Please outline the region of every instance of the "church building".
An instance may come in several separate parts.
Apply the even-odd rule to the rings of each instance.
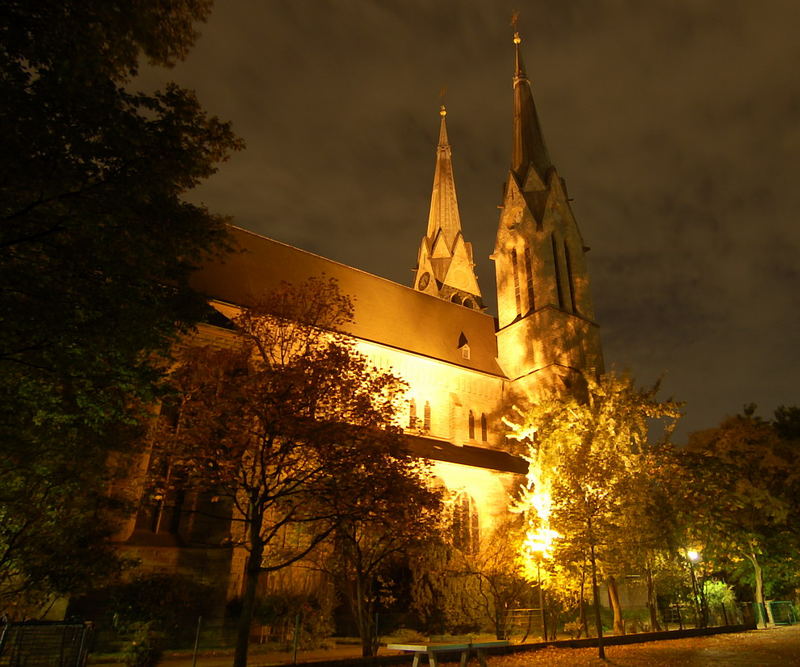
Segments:
[[[587,249],[572,212],[565,183],[552,163],[538,119],[531,86],[523,64],[519,35],[514,36],[513,143],[491,258],[495,264],[498,314],[487,313],[474,268],[474,249],[462,232],[445,112],[442,106],[430,210],[426,228],[420,220],[421,238],[412,285],[405,286],[234,226],[230,229],[237,250],[197,272],[193,285],[208,296],[213,307],[226,318],[283,281],[298,284],[315,275],[335,278],[342,293],[354,298],[355,318],[345,329],[360,350],[381,370],[390,370],[408,383],[408,405],[402,423],[412,452],[433,461],[433,472],[449,492],[460,516],[469,517],[461,531],[464,548],[472,549],[507,509],[509,493],[521,482],[528,464],[507,451],[501,414],[520,397],[534,399],[544,391],[569,390],[578,371],[603,368],[598,327],[594,320],[585,255]],[[173,571],[184,563],[187,553],[157,533],[173,532],[185,546],[191,544],[193,528],[177,518],[147,525],[139,515],[122,533],[129,550],[153,570]],[[198,334],[201,339],[213,339],[219,330],[212,324],[204,324]],[[214,557],[195,553],[212,570]],[[231,577],[241,576],[234,563],[230,567]]]

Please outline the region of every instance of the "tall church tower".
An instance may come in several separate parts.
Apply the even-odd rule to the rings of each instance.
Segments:
[[[448,140],[446,124],[446,108],[442,106],[440,112],[440,131],[427,232],[421,241],[413,285],[419,291],[472,308],[482,309],[483,305],[479,286],[474,270],[472,244],[465,241],[462,233],[453,173],[451,149]]]
[[[543,136],[521,54],[519,33],[514,33],[515,67],[513,82],[513,138],[511,167],[506,184],[494,251],[491,257],[495,262],[498,302],[498,361],[515,389],[534,397],[541,388],[560,390],[571,385],[573,372],[592,369],[602,371],[603,364],[598,328],[594,320],[585,255],[587,251],[570,207],[565,184],[552,163]]]

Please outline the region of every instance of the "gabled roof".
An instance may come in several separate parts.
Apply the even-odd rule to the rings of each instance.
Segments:
[[[396,283],[231,225],[230,230],[236,250],[222,259],[211,261],[194,274],[191,285],[213,299],[245,307],[263,292],[278,287],[282,281],[297,284],[312,276],[326,275],[337,280],[341,291],[354,299],[356,321],[345,328],[347,332],[358,338],[496,376],[503,376],[496,360],[497,352],[494,318],[479,311],[442,300]],[[465,359],[457,346],[462,333],[470,340],[470,359]]]

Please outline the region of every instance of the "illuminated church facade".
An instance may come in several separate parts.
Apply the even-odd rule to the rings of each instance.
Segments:
[[[430,213],[420,245],[412,286],[405,286],[236,227],[230,229],[238,250],[197,272],[194,283],[222,316],[230,317],[260,294],[285,282],[298,283],[323,274],[336,280],[341,291],[354,299],[355,318],[346,331],[377,368],[391,371],[409,383],[408,404],[402,422],[412,452],[433,461],[433,470],[457,504],[474,518],[468,523],[472,541],[489,535],[498,517],[508,511],[509,493],[520,483],[528,465],[507,451],[501,415],[518,398],[533,398],[545,391],[569,389],[578,371],[603,368],[598,327],[594,320],[585,255],[587,250],[572,213],[564,182],[549,158],[520,52],[520,39],[515,36],[513,147],[492,256],[496,270],[498,317],[486,313],[474,268],[473,249],[462,232],[446,124],[446,110],[442,108]],[[203,528],[187,525],[177,516],[154,527],[141,520],[139,516],[120,535],[148,568],[158,570],[181,569],[181,551],[145,532],[174,531],[185,546],[193,543],[192,533]],[[197,333],[201,340],[212,340],[220,334],[213,324],[204,324]],[[236,594],[236,569],[233,562],[230,594]],[[217,569],[210,560],[204,568]]]

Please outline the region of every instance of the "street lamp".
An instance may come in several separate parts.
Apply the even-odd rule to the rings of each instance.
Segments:
[[[698,627],[705,627],[706,624],[704,614],[701,613],[701,609],[698,592],[698,587],[697,580],[694,568],[694,564],[700,560],[700,554],[695,550],[686,550],[686,556],[689,564],[696,615],[697,623]]]
[[[550,558],[554,539],[559,535],[556,532],[546,527],[541,527],[536,530],[528,531],[524,545],[526,550],[532,557],[536,565],[536,573],[539,597],[540,612],[542,628],[542,637],[545,642],[548,637],[548,632],[545,605],[545,596],[543,588],[541,572],[543,560]]]

